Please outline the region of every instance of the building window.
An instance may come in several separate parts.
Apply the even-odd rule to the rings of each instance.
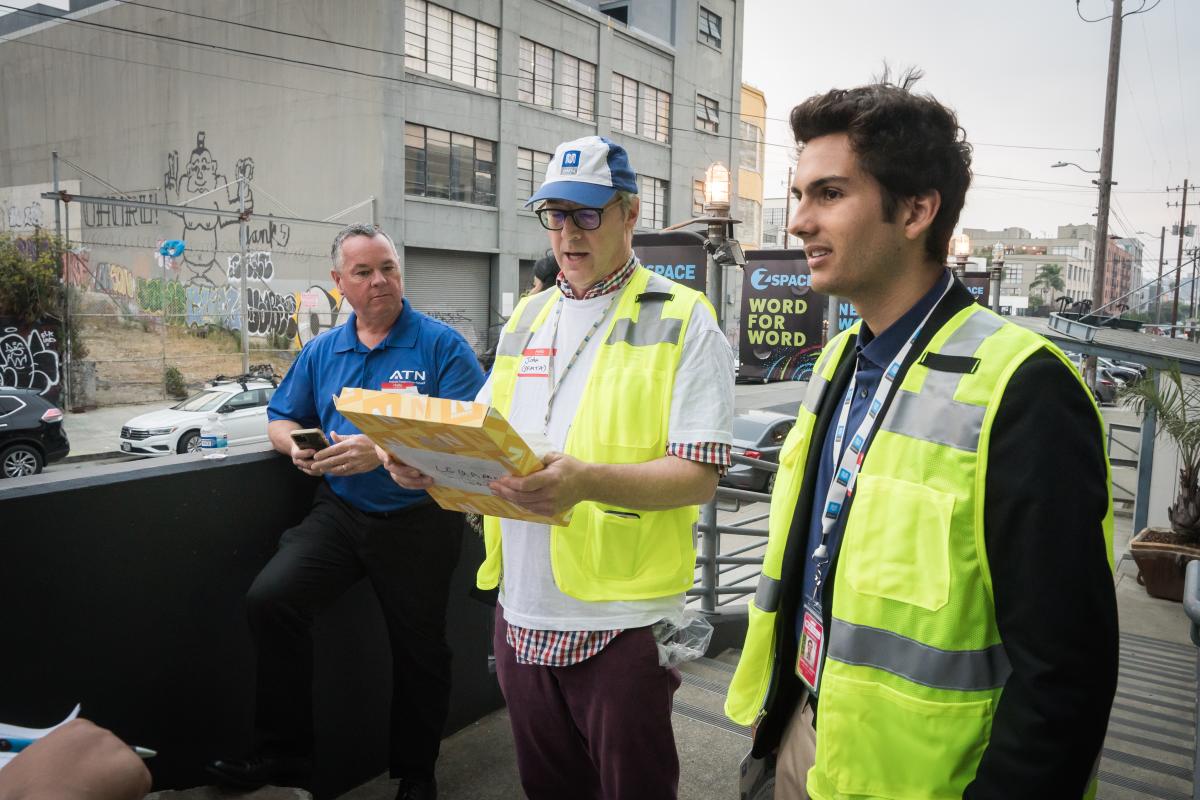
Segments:
[[[696,127],[701,130],[707,131],[714,134],[719,132],[719,104],[716,100],[697,94],[696,109]]]
[[[480,205],[495,206],[495,142],[462,134],[409,123],[405,130],[406,174],[405,188],[406,194],[444,199]]]
[[[545,46],[526,39],[520,39],[518,74],[518,97],[520,101],[558,110],[581,119],[593,120],[595,109],[595,88],[596,76],[595,65]]]
[[[423,0],[406,0],[405,57],[406,68],[492,92],[497,90],[498,33],[495,27]]]
[[[523,205],[534,193],[546,171],[551,155],[547,153],[522,148],[518,148],[517,167],[517,199],[519,204]]]
[[[740,157],[739,166],[743,169],[755,172],[761,172],[763,136],[760,128],[741,119],[740,124]]]
[[[1018,264],[1014,265],[1005,265],[1004,272],[1003,283],[1013,285],[1023,285],[1023,265]]]
[[[659,229],[665,226],[666,218],[667,182],[659,179],[642,175],[639,179],[640,212],[638,227],[653,229]]]
[[[600,12],[608,16],[625,25],[628,25],[628,18],[629,2],[623,0],[622,2],[606,3],[601,3],[599,8]]]
[[[661,142],[669,142],[670,120],[670,94],[613,72],[612,85],[612,126],[618,130],[639,135]]]
[[[704,201],[705,197],[704,192],[705,185],[703,179],[693,180],[692,189],[692,213],[693,217],[700,217],[704,215]]]
[[[721,48],[721,17],[701,6],[699,10],[698,23],[698,35],[699,41],[719,49]]]
[[[761,207],[758,201],[746,198],[739,198],[739,207],[741,219],[741,228],[737,237],[739,241],[756,242],[761,239]]]

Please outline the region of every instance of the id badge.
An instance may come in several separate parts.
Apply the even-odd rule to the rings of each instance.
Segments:
[[[824,633],[822,617],[819,607],[810,601],[805,604],[797,655],[796,674],[814,695],[818,693],[820,675],[823,661],[824,643]]]
[[[522,360],[517,372],[517,377],[522,378],[528,377],[545,378],[549,375],[550,360],[554,357],[556,352],[555,348],[525,348],[522,353]]]

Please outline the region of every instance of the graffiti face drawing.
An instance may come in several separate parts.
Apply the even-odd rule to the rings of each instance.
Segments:
[[[237,219],[202,213],[203,210],[239,211],[238,180],[231,181],[220,172],[218,161],[207,147],[205,131],[199,131],[196,138],[196,144],[181,172],[178,152],[168,154],[164,185],[167,191],[174,189],[176,195],[196,199],[190,205],[197,210],[171,211],[183,220],[183,239],[187,246],[183,259],[187,273],[180,278],[188,285],[215,287],[223,272],[218,263],[219,232],[222,227],[237,224]],[[236,166],[236,178],[248,181],[253,177],[253,161],[249,158],[240,158]],[[253,210],[252,194],[247,183],[244,192],[247,212]],[[233,242],[230,249],[235,248],[237,243]]]

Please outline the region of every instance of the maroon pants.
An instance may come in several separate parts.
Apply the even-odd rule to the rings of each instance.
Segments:
[[[507,624],[498,605],[494,641],[498,679],[508,707],[522,786],[529,800],[672,800],[677,794],[679,767],[671,720],[673,694],[682,681],[677,670],[659,667],[656,645],[649,627],[625,630],[596,656],[569,667],[553,667],[519,664],[506,640]]]

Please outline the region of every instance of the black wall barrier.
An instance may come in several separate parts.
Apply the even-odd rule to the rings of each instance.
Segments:
[[[245,752],[250,746],[254,684],[253,654],[244,612],[244,594],[284,530],[306,514],[315,484],[270,450],[246,447],[215,463],[182,456],[0,482],[0,629],[0,721],[40,728],[58,722],[79,701],[86,716],[132,743],[159,751],[150,763],[156,790],[209,784],[201,767],[209,758]],[[370,588],[360,582],[339,601],[315,626],[315,711],[318,759],[314,788],[318,797],[334,797],[386,770],[390,696],[389,647],[382,617]],[[447,735],[503,705],[487,661],[492,609],[468,596],[484,547],[477,536],[465,529],[463,555],[453,579],[447,633],[454,652],[453,693]]]

